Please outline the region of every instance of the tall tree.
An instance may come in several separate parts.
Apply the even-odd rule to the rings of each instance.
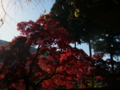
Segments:
[[[92,21],[84,16],[79,13],[81,13],[80,10],[76,8],[70,4],[66,3],[68,2],[65,3],[65,2],[62,4],[63,6],[60,5],[60,2],[57,3],[55,3],[51,9],[51,12],[49,12],[53,15],[52,18],[55,19],[59,20],[61,23],[60,25],[64,27],[75,39],[79,44],[83,43],[87,43],[89,46],[90,56],[92,56],[91,51],[92,53],[91,49],[92,49],[91,45],[91,41],[93,40],[96,35],[99,35],[98,31],[99,33],[104,27]],[[77,17],[74,15],[76,12],[77,9],[79,12],[78,11],[78,15]]]
[[[114,76],[115,78],[114,74],[115,76],[115,70],[114,66],[115,68],[115,63],[113,59],[113,57],[117,56],[118,58],[120,55],[120,46],[119,48],[120,44],[119,37],[120,37],[119,33],[116,32],[111,30],[105,29],[104,32],[101,32],[101,35],[97,36],[96,37],[93,43],[92,44],[94,49],[94,53],[95,52],[99,54],[102,54],[100,53],[105,54],[109,54],[110,56],[111,65],[112,69],[111,67],[112,74],[113,80],[112,78],[113,82],[112,81],[113,84],[113,88],[114,86],[115,80]]]
[[[80,81],[84,79],[87,75],[91,75],[92,71],[94,68],[94,66],[92,62],[93,59],[89,57],[88,56],[83,50],[75,48],[72,48],[69,44],[75,41],[72,38],[64,28],[58,25],[59,21],[52,19],[50,14],[46,14],[48,15],[39,16],[41,17],[35,22],[31,21],[25,22],[21,22],[17,24],[18,29],[21,33],[23,36],[16,37],[16,38],[12,40],[9,44],[4,46],[0,46],[0,59],[4,61],[3,62],[0,66],[0,88],[2,89],[6,88],[10,90],[11,89],[13,90],[13,88],[19,90],[31,90],[46,89],[53,90],[56,85],[66,85],[68,89],[69,88],[74,88],[75,84],[74,80],[77,80],[80,84]],[[37,51],[31,54],[29,50],[32,47],[34,47],[37,46]],[[84,82],[81,83],[85,86]]]
[[[93,41],[92,45],[94,49],[94,53],[95,52],[99,54],[101,53],[104,54],[110,54],[110,57],[112,57],[111,59],[113,60],[113,56],[119,56],[120,54],[119,46],[120,44],[119,38],[120,36],[118,32],[113,31],[106,28],[102,31],[98,33],[101,35],[95,37],[94,39],[94,43]],[[98,45],[102,45],[100,46],[98,48]]]
[[[74,9],[80,9],[80,14],[85,16],[91,20],[101,24],[102,25],[109,28],[110,29],[114,29],[114,31],[118,31],[120,34],[119,29],[119,25],[118,23],[120,19],[119,16],[119,8],[120,10],[119,4],[120,4],[119,0],[106,0],[108,1],[102,0],[55,0],[62,6],[64,6],[64,3],[67,3],[72,5],[73,7],[74,5]]]

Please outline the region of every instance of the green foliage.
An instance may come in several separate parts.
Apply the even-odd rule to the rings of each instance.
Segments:
[[[119,56],[120,54],[120,46],[119,48],[120,44],[120,40],[119,42],[120,37],[119,33],[108,29],[104,29],[103,31],[99,32],[100,35],[95,37],[93,42],[92,43],[92,47],[94,48],[94,52],[100,54],[100,53],[105,54],[110,54],[110,53],[115,56]]]

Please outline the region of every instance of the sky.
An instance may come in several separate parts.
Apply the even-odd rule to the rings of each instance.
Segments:
[[[40,16],[40,15],[49,13],[53,4],[54,4],[54,0],[42,0],[38,3],[39,2],[35,2],[38,0],[32,0],[31,2],[27,2],[27,0],[21,0],[21,5],[18,1],[20,0],[13,0],[13,2],[10,0],[2,0],[4,1],[3,4],[5,11],[6,9],[7,14],[5,15],[4,16],[5,12],[4,13],[3,9],[1,9],[2,8],[1,6],[3,5],[0,5],[0,17],[1,18],[4,20],[4,23],[0,29],[0,38],[1,40],[10,41],[15,37],[21,34],[17,31],[17,23],[24,21],[28,21],[31,20],[36,21]],[[77,45],[78,48],[83,49],[89,56],[89,51],[88,46],[87,44],[83,44],[81,45]],[[46,13],[44,13],[44,10],[46,10]],[[106,57],[103,58],[106,59]],[[74,46],[73,44],[72,46]]]
[[[26,0],[21,0],[22,6],[21,6],[19,2],[9,2],[9,5],[7,1],[7,0],[4,0],[6,1],[2,0],[4,1],[3,4],[4,7],[6,12],[8,13],[5,15],[4,16],[4,12],[1,8],[3,8],[1,7],[2,5],[0,5],[0,14],[0,18],[3,18],[4,19],[4,23],[0,29],[0,39],[8,41],[11,41],[14,37],[19,35],[19,31],[18,33],[16,24],[23,21],[27,21],[31,20],[35,21],[39,18],[41,14],[45,14],[49,13],[50,9],[52,6],[54,2],[54,0],[41,0],[41,2],[39,3],[34,2],[34,0],[30,2],[26,2]],[[46,8],[46,11],[48,12],[44,13],[43,13]],[[18,0],[12,0],[14,1],[20,1]],[[10,0],[8,0],[8,1],[12,1]]]

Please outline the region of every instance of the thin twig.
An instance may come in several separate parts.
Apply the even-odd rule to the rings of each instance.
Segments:
[[[4,6],[3,5],[3,1],[1,0],[1,5],[3,10],[5,14],[6,15],[10,18],[15,21],[12,17],[9,16],[5,10]],[[5,16],[4,17],[5,19]]]

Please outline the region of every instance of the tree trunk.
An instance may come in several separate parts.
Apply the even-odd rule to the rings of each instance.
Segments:
[[[76,49],[76,42],[74,44]]]
[[[94,74],[92,74],[92,88],[94,88]]]
[[[92,57],[92,50],[91,45],[91,41],[90,39],[88,43],[89,47],[89,56]],[[92,81],[92,88],[94,88],[94,74],[92,74],[92,79],[91,77]]]
[[[78,83],[76,79],[75,89],[78,89]]]
[[[91,48],[92,50],[91,45],[91,41],[90,39],[88,43],[89,47],[89,54],[90,58],[92,56],[92,52]]]
[[[111,68],[112,74],[112,88],[116,87],[115,86],[115,82],[114,71],[114,66],[113,55],[111,51],[110,56],[110,57],[112,69]]]
[[[24,78],[25,86],[26,90],[29,90],[29,83],[28,78],[25,74]]]

